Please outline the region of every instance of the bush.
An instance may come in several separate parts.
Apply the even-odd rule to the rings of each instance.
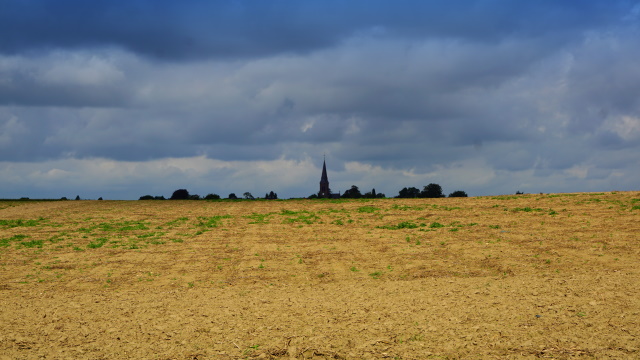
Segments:
[[[362,195],[359,189],[356,185],[352,185],[350,189],[347,190],[343,193],[342,198],[362,198]]]
[[[414,187],[410,187],[408,188],[406,187],[401,190],[400,190],[399,194],[396,198],[415,198],[420,196],[420,190]]]
[[[445,197],[443,193],[442,188],[440,185],[433,183],[430,184],[424,187],[423,191],[420,193],[421,197],[426,198],[440,198]]]
[[[179,189],[175,191],[174,191],[170,199],[171,200],[186,200],[190,198],[190,196],[189,192],[185,189]]]
[[[449,197],[468,197],[467,193],[464,191],[458,190],[449,194]]]
[[[207,195],[206,195],[204,199],[207,200],[219,200],[221,198],[220,196],[216,194],[211,193]]]

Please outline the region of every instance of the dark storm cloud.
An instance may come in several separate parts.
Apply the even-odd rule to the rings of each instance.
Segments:
[[[638,19],[640,6],[628,1],[555,1],[519,2],[503,0],[458,1],[444,5],[426,1],[111,1],[0,1],[0,189],[94,188],[99,185],[134,199],[152,189],[187,187],[185,179],[205,189],[214,181],[222,193],[251,191],[255,194],[272,190],[283,196],[306,196],[316,190],[323,153],[328,157],[332,187],[340,191],[355,183],[364,190],[373,187],[393,197],[401,187],[441,182],[447,192],[460,189],[476,195],[514,192],[604,190],[610,187],[629,188],[639,171],[640,125]]]
[[[337,0],[319,1],[183,1],[153,0],[123,1],[101,0],[88,1],[74,0],[47,0],[13,1],[5,0],[0,3],[0,34],[0,52],[8,54],[56,48],[82,48],[106,46],[120,46],[134,52],[154,57],[171,59],[198,58],[213,56],[222,58],[272,55],[285,52],[303,52],[335,45],[347,37],[362,32],[390,36],[425,38],[434,37],[459,38],[483,41],[496,41],[508,36],[533,37],[552,35],[555,41],[561,41],[587,27],[598,26],[620,17],[629,8],[626,2],[597,1],[575,2],[539,1],[535,2],[491,1],[466,1],[443,3],[406,0],[402,1],[360,0],[346,2]]]

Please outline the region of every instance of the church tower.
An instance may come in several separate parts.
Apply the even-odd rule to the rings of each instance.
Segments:
[[[320,183],[320,190],[318,194],[318,197],[323,198],[327,198],[331,197],[328,178],[326,168],[326,162],[327,161],[323,160],[323,166],[321,178]]]

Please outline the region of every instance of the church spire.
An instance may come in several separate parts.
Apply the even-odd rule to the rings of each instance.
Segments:
[[[331,195],[330,191],[328,178],[326,168],[326,161],[327,160],[323,159],[323,166],[321,178],[320,183],[320,190],[318,194],[319,197],[330,197]]]

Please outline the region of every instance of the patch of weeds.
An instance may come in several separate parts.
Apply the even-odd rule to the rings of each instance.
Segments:
[[[37,219],[26,220],[20,219],[14,219],[4,220],[0,219],[0,227],[10,228],[21,227],[29,227],[38,226],[41,222],[45,221],[45,219],[41,217]]]
[[[379,279],[381,275],[382,277],[383,272],[379,271],[375,271],[377,272],[370,273],[369,276],[370,276],[374,279]]]
[[[296,212],[288,210],[282,210],[281,216],[289,216],[282,223],[294,223],[298,222],[310,225],[319,220],[320,220],[320,217],[313,213],[308,211],[300,211]]]
[[[390,230],[407,229],[413,229],[418,227],[418,225],[410,221],[406,221],[400,223],[396,225],[392,225],[378,226],[376,228],[386,229]]]
[[[95,242],[90,242],[87,246],[87,248],[91,248],[93,249],[102,247],[108,240],[108,238],[102,237],[104,238],[99,238],[94,241]]]
[[[578,312],[576,315],[579,317],[585,317],[586,315],[586,313],[584,312]]]
[[[19,241],[27,238],[30,236],[24,235],[14,235],[13,237],[0,239],[0,247],[6,247],[10,246],[10,243],[14,241]]]
[[[451,232],[455,232],[459,231],[459,228],[457,227],[456,228],[452,228],[448,230]]]
[[[193,288],[195,286],[194,282],[188,282],[187,284],[189,288]]]
[[[396,210],[407,211],[418,211],[423,210],[427,207],[421,206],[416,206],[402,205],[394,204],[392,207],[392,209]]]
[[[227,219],[233,217],[230,215],[219,215],[221,216],[203,217],[198,217],[198,226],[208,228],[215,228],[221,225],[223,219]]]
[[[332,224],[337,225],[344,225],[344,222],[340,219],[338,219],[334,221],[333,220]]]
[[[105,232],[119,232],[139,230],[148,230],[148,223],[144,221],[122,221],[124,222],[108,223],[102,223],[97,226],[97,229],[101,230]]]
[[[172,242],[177,243],[182,243],[185,241],[182,239],[171,239]]]
[[[488,227],[492,229],[499,229],[502,227],[499,225],[489,225]]]
[[[270,223],[268,218],[274,213],[262,214],[253,213],[252,215],[248,215],[243,217],[252,220],[249,224],[266,224]]]
[[[381,209],[378,208],[373,206],[363,206],[357,209],[357,211],[361,213],[373,213]]]
[[[350,269],[350,271],[355,272],[359,272],[360,270],[358,269],[354,266],[353,265]]]
[[[510,210],[513,212],[540,212],[544,211],[543,209],[539,208],[523,207],[525,208],[514,208]]]
[[[179,226],[179,225],[187,222],[188,221],[188,217],[180,217],[165,224],[165,226],[170,227],[170,228]]]
[[[42,248],[43,244],[43,240],[33,240],[29,241],[22,241],[19,243],[19,247],[30,248]]]
[[[442,224],[437,222],[434,222],[429,225],[429,228],[441,228],[446,226]]]

